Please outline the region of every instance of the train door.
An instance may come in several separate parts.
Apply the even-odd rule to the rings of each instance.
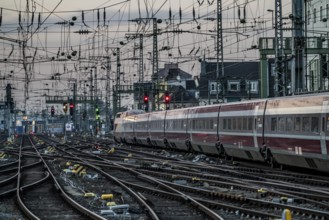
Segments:
[[[324,159],[328,159],[329,145],[329,141],[325,138],[329,136],[329,102],[328,100],[324,100],[323,102],[321,114],[321,127],[320,138],[321,150],[322,158]]]
[[[252,129],[253,130],[254,146],[254,147],[259,148],[260,148],[266,145],[266,140],[265,131],[267,123],[265,115],[267,106],[267,100],[265,101],[260,103],[256,103],[255,107],[254,108],[253,125],[254,125]]]
[[[188,145],[191,143],[192,139],[192,133],[191,135],[192,129],[191,114],[192,109],[188,109],[186,113],[186,119],[184,123],[184,125],[186,129],[186,145]],[[189,147],[191,146],[187,146]]]

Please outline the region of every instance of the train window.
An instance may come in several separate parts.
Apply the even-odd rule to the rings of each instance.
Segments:
[[[302,120],[302,131],[306,132],[310,132],[310,118],[308,117],[303,117]]]
[[[232,130],[236,130],[236,118],[233,118],[232,121]]]
[[[195,129],[199,129],[199,125],[198,120],[195,120]]]
[[[311,131],[314,132],[318,133],[319,131],[319,118],[317,117],[311,117]]]
[[[225,119],[224,118],[222,123],[223,125],[223,130],[226,130],[227,128],[227,120]]]
[[[253,126],[251,125],[253,125],[252,118],[248,118],[248,130],[253,130]]]
[[[238,130],[242,130],[243,119],[242,118],[238,118],[237,121],[237,128]]]
[[[325,132],[325,118],[323,116],[322,121],[322,132]]]
[[[291,117],[287,117],[286,120],[286,131],[293,131],[293,118]]]
[[[230,130],[231,130],[231,119],[227,119],[227,127],[228,125],[227,129]]]
[[[246,130],[247,130],[248,126],[247,122],[248,124],[247,118],[243,118],[243,128],[241,129]]]
[[[277,118],[275,117],[276,118],[271,118],[271,131],[276,131],[277,129]]]
[[[300,124],[301,124],[300,119],[301,121],[300,117],[296,117],[295,120],[295,131],[301,131]]]
[[[202,122],[203,126],[202,129],[208,129],[208,127],[209,121],[207,120],[203,120],[203,124]]]
[[[202,129],[204,130],[206,128],[207,120],[200,120],[201,128]]]
[[[285,118],[283,117],[279,117],[278,120],[278,131],[284,132],[285,130],[285,123],[286,125]]]
[[[209,124],[209,129],[212,130],[214,129],[214,120],[212,119],[210,119]]]

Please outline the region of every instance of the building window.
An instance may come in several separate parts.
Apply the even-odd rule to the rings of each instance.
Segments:
[[[216,88],[214,83],[212,83],[211,86],[211,91],[216,91]]]
[[[258,81],[247,81],[246,84],[247,82],[247,87],[246,87],[248,90],[248,92],[253,93],[258,93]]]
[[[320,6],[320,21],[322,21],[323,17],[323,8],[324,7]]]
[[[313,11],[313,16],[314,20],[313,23],[316,23],[316,8],[314,8]]]
[[[307,12],[307,23],[309,26],[311,18],[311,13],[309,9]]]
[[[326,18],[328,21],[329,17],[329,4],[327,4],[326,7]]]
[[[217,89],[219,93],[220,91],[219,87],[218,90],[217,88],[217,84],[218,86],[217,82],[213,82],[215,81],[211,82],[210,82],[209,86],[209,90],[210,94],[217,94],[217,93]]]
[[[233,91],[237,92],[240,91],[240,82],[238,81],[228,81],[228,91]]]

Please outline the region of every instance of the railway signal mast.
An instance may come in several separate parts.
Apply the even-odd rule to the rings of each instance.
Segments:
[[[149,98],[147,94],[145,94],[144,97],[144,103],[145,111],[148,112],[149,106]]]
[[[275,69],[276,73],[275,78],[275,96],[285,96],[286,92],[285,91],[285,82],[284,63],[283,42],[282,18],[282,0],[276,0],[275,3],[275,55]]]
[[[167,111],[168,110],[170,109],[170,96],[168,91],[165,92],[164,100]]]
[[[67,108],[67,103],[63,103],[63,110],[66,115],[68,109]]]
[[[55,111],[54,106],[51,106],[51,117],[54,117]]]

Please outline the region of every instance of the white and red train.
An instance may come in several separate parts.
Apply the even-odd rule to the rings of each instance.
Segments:
[[[202,153],[226,156],[256,161],[263,161],[274,164],[308,168],[328,172],[329,168],[328,148],[329,138],[329,93],[321,93],[314,95],[291,96],[269,99],[263,99],[196,107],[145,113],[140,110],[136,110],[118,113],[114,123],[114,137],[117,142],[124,142],[130,144],[139,144],[164,148],[171,148]]]

